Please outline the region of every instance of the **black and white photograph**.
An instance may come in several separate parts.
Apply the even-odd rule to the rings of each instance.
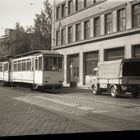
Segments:
[[[88,134],[95,135],[115,133],[122,133],[140,132],[140,0],[20,0],[0,0],[0,15],[1,19],[0,24],[0,137],[31,136],[64,136]]]

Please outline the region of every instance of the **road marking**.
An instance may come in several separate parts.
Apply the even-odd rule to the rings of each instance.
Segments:
[[[94,113],[106,113],[110,111],[102,110],[95,110],[91,112]]]
[[[76,104],[70,103],[66,103],[66,102],[54,99],[52,99],[44,97],[38,96],[34,96],[37,98],[46,100],[50,101],[61,104],[68,106],[75,107],[78,105]]]
[[[78,109],[87,110],[93,110],[95,108],[86,106],[80,106],[82,107],[77,107]]]

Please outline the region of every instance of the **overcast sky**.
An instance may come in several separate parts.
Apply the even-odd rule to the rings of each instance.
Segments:
[[[15,23],[18,22],[24,27],[28,26],[33,25],[33,23],[35,16],[36,13],[39,14],[42,8],[43,9],[44,7],[43,2],[45,1],[43,0],[0,0],[0,36],[3,35],[4,35],[4,30],[7,28],[13,28],[15,27]],[[53,0],[50,0],[51,4]]]

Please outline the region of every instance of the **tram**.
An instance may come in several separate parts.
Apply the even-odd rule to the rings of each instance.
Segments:
[[[30,87],[34,89],[39,89],[39,88],[43,89],[46,88],[48,89],[61,88],[63,84],[63,55],[60,54],[56,52],[47,50],[38,50],[30,52],[15,56],[14,58],[10,59],[9,60],[7,66],[8,71],[7,69],[8,76],[9,78],[5,77],[7,76],[3,67],[1,71],[5,73],[4,77],[1,76],[3,76],[0,72],[0,78],[3,82],[5,78],[8,81],[5,81],[11,84],[11,86],[21,86]],[[7,63],[4,61],[5,64],[2,65],[4,65]],[[1,61],[0,63],[1,65]]]

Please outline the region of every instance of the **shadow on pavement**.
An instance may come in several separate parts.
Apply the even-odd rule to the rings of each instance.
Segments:
[[[42,92],[44,93],[57,94],[71,94],[76,93],[74,94],[79,93],[91,93],[92,94],[91,90],[87,89],[83,89],[77,88],[73,87],[75,88],[69,87],[64,87],[60,89],[50,90],[46,90]]]

